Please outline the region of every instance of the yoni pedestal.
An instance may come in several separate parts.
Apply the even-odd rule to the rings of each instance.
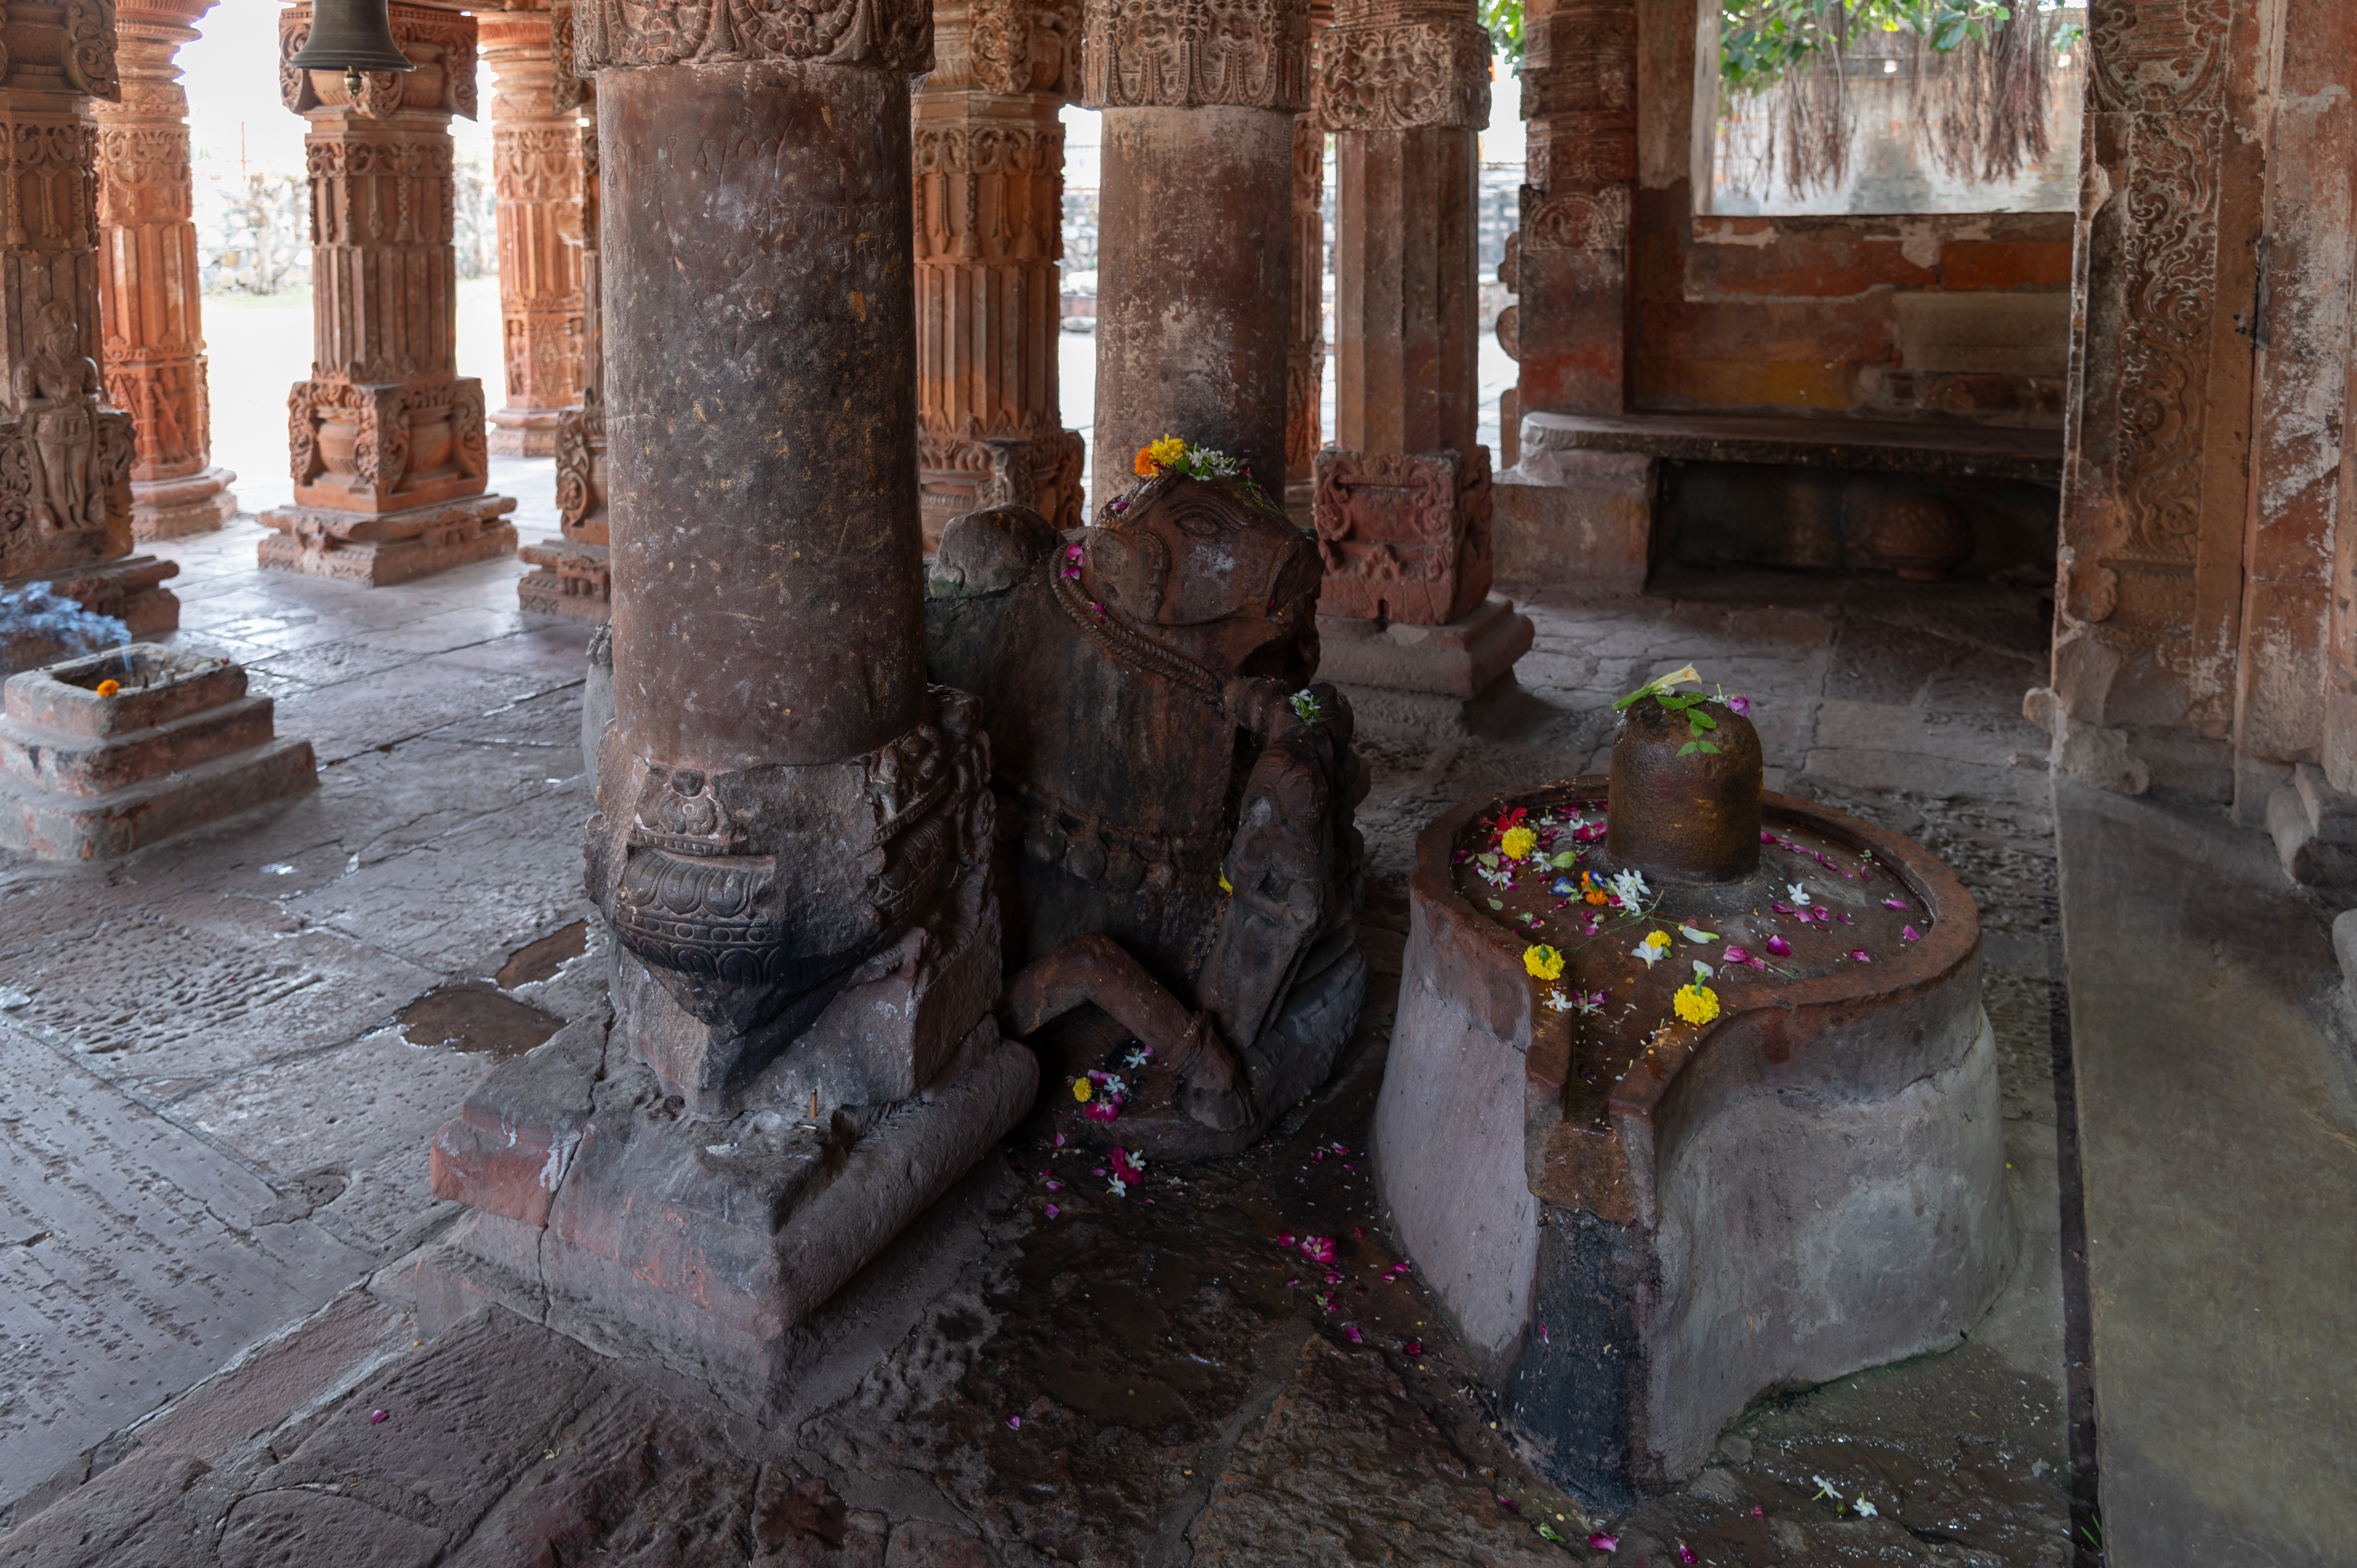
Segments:
[[[1534,644],[1534,628],[1506,599],[1491,596],[1491,469],[1486,446],[1469,451],[1397,455],[1322,448],[1314,460],[1314,512],[1325,572],[1318,605],[1319,674],[1348,694],[1362,727],[1449,732],[1464,730],[1482,702],[1511,687],[1511,667]]]
[[[894,743],[843,763],[708,775],[651,766],[626,755],[611,727],[600,757],[601,800],[630,802],[628,812],[591,819],[591,882],[613,920],[619,947],[612,1031],[580,1025],[489,1076],[432,1145],[433,1191],[477,1209],[419,1269],[420,1314],[432,1327],[494,1299],[602,1349],[664,1359],[754,1406],[773,1398],[788,1368],[789,1335],[981,1158],[1034,1103],[1039,1070],[1028,1048],[1000,1038],[990,1014],[1001,985],[999,915],[987,868],[994,815],[977,703],[933,687],[925,723]]]

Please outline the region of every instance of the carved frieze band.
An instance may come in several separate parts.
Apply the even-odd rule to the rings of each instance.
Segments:
[[[416,413],[447,421],[450,430],[448,461],[468,477],[487,474],[488,449],[481,381],[458,378],[437,378],[397,385],[359,383],[340,379],[317,379],[295,384],[289,397],[290,472],[296,485],[309,485],[331,467],[328,446],[320,437],[323,424],[341,424],[349,430],[350,470],[361,484],[389,492],[398,489],[410,467],[412,424]]]
[[[1487,31],[1469,16],[1335,26],[1325,30],[1318,45],[1315,113],[1323,130],[1332,134],[1436,126],[1477,130],[1488,126],[1491,45]]]
[[[2215,110],[2224,108],[2226,60],[2235,7],[2233,0],[2092,0],[2088,15],[2091,106],[2097,113],[2161,113]]]
[[[22,66],[45,66],[62,70],[66,84],[75,91],[112,102],[121,97],[121,84],[116,57],[118,36],[114,0],[64,0],[64,4],[0,5],[0,86],[56,89],[56,79],[38,72],[18,76]]]
[[[812,61],[915,71],[930,68],[931,55],[931,14],[929,0],[576,0],[572,16],[576,70],[585,74],[604,68],[765,60]]]
[[[991,92],[1049,91],[1069,96],[1074,87],[1082,29],[1081,0],[972,0],[961,14],[950,3],[936,6],[937,48],[945,57],[952,48],[962,47],[973,83]],[[948,36],[953,27],[961,31],[954,44]]]
[[[441,112],[475,119],[479,109],[476,78],[478,27],[472,16],[394,3],[388,10],[396,43],[414,62],[436,68],[407,72],[363,72],[359,97],[348,106],[360,115],[380,119],[402,111]],[[280,89],[284,106],[296,113],[343,105],[340,79],[333,73],[298,70],[285,62],[307,42],[311,32],[310,6],[294,5],[279,14]]]
[[[1236,106],[1301,112],[1309,103],[1309,22],[1307,0],[1089,0],[1084,16],[1082,102],[1090,108]]]

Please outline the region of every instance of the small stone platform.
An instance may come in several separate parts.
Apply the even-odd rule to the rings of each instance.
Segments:
[[[247,694],[247,673],[235,663],[143,643],[10,677],[0,718],[0,843],[43,859],[108,859],[259,804],[315,787],[315,766],[309,742],[274,738],[273,699]]]
[[[259,562],[264,567],[299,572],[379,586],[412,580],[461,565],[513,554],[517,547],[517,532],[503,518],[518,507],[514,498],[482,494],[374,515],[298,504],[262,512],[256,521],[279,532],[259,542]]]
[[[1320,615],[1318,677],[1337,684],[1350,700],[1361,727],[1461,732],[1470,705],[1509,678],[1514,663],[1534,646],[1534,631],[1530,618],[1516,612],[1512,600],[1492,595],[1466,615],[1437,627]]]
[[[520,607],[526,613],[559,616],[594,622],[608,621],[611,617],[610,550],[607,545],[577,542],[559,536],[527,545],[518,551],[519,559],[534,569],[517,582]]]
[[[131,480],[133,536],[142,542],[178,538],[221,529],[238,510],[237,496],[229,488],[238,478],[234,471],[216,466],[177,478],[146,481]]]

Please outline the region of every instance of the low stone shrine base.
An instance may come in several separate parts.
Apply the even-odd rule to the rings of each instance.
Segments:
[[[315,786],[315,766],[309,742],[274,738],[272,698],[247,695],[245,671],[234,663],[140,643],[9,678],[0,715],[0,843],[44,859],[85,860],[117,856],[194,827]],[[108,679],[120,682],[116,693],[102,696],[97,688]]]
[[[77,602],[84,610],[123,621],[135,639],[165,636],[178,629],[180,607],[177,597],[160,585],[180,572],[180,564],[148,555],[135,555],[99,564],[38,572],[0,581],[0,594],[38,583],[60,596]],[[73,656],[89,644],[65,641],[31,628],[0,635],[0,676],[42,668]]]
[[[766,1105],[725,1121],[694,1121],[619,1038],[591,1024],[576,1024],[536,1050],[496,1069],[436,1136],[432,1152],[434,1192],[476,1208],[416,1268],[420,1325],[431,1333],[492,1302],[607,1353],[656,1360],[704,1380],[734,1402],[759,1409],[776,1401],[791,1367],[796,1329],[985,1155],[1031,1108],[1039,1084],[1035,1058],[985,1019],[973,1027],[926,1090],[898,1101],[868,1105]]]
[[[238,476],[225,467],[210,467],[199,473],[168,479],[131,482],[133,537],[144,542],[178,538],[219,530],[238,511],[236,497],[229,488]]]
[[[517,582],[522,611],[599,622],[611,619],[610,547],[559,537],[523,546],[517,553],[522,562],[535,568]]]
[[[1529,618],[1514,611],[1512,600],[1493,596],[1458,620],[1433,627],[1394,621],[1387,624],[1322,614],[1318,617],[1320,652],[1318,678],[1334,682],[1351,701],[1356,722],[1364,728],[1462,734],[1484,703],[1511,684],[1512,667],[1532,647],[1535,632]]]
[[[518,534],[503,516],[517,507],[514,498],[484,494],[374,515],[298,504],[263,512],[256,521],[278,532],[259,542],[259,561],[262,567],[295,571],[372,585],[387,585],[515,553]]]

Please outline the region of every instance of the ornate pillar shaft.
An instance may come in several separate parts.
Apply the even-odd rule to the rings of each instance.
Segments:
[[[1306,502],[1290,493],[1297,486],[1306,493],[1322,436],[1320,423],[1326,350],[1323,319],[1324,231],[1323,209],[1325,132],[1315,112],[1296,118],[1291,237],[1291,300],[1287,349],[1287,410],[1285,476],[1288,486],[1287,510],[1297,512]]]
[[[1104,112],[1098,307],[1094,501],[1099,507],[1127,482],[1134,451],[1167,433],[1232,454],[1271,479],[1284,471],[1286,435],[1296,118],[1308,105],[1308,0],[1246,0],[1221,11],[1172,9],[1150,0],[1086,0],[1083,102]]]
[[[982,505],[1017,503],[1033,507],[1063,530],[1082,522],[1082,440],[1060,425],[1059,362],[1062,134],[1059,118],[1073,43],[1065,12],[1030,0],[941,0],[934,9],[936,66],[914,104],[913,132],[919,416],[925,537],[930,551],[949,517]]]
[[[1629,234],[1636,170],[1636,0],[1532,0],[1525,16],[1522,110],[1527,123],[1527,175],[1521,203],[1517,320],[1520,410],[1619,413],[1626,407],[1630,381]]]
[[[482,58],[498,75],[490,104],[507,406],[490,413],[490,446],[495,451],[544,456],[554,453],[559,411],[577,399],[583,386],[584,289],[580,254],[583,185],[579,113],[556,102],[549,10],[513,9],[479,18]]]
[[[1343,0],[1318,51],[1318,118],[1337,141],[1336,443],[1317,454],[1315,514],[1327,571],[1322,614],[1429,626],[1451,622],[1483,603],[1491,582],[1489,452],[1477,444],[1477,306],[1478,131],[1488,123],[1490,41],[1469,4]]]
[[[158,585],[178,564],[132,556],[130,469],[136,444],[130,414],[105,405],[98,359],[101,349],[96,99],[118,99],[115,24],[110,6],[20,7],[7,17],[5,54],[0,58],[0,590],[38,580],[96,612],[124,618],[135,635],[152,636],[178,627],[178,602]]]
[[[400,4],[390,10],[396,41],[418,70],[363,75],[358,99],[348,96],[341,73],[281,68],[282,100],[310,122],[306,142],[312,199],[314,360],[311,376],[290,392],[290,456],[296,503],[258,519],[278,532],[260,544],[262,564],[382,585],[513,552],[512,499],[489,495],[482,383],[456,374],[453,150],[447,124],[452,113],[474,116],[476,24],[473,17]],[[282,62],[308,38],[310,7],[296,5],[280,15]]]
[[[121,101],[94,100],[99,130],[100,286],[104,371],[110,399],[135,418],[136,447],[131,472],[134,534],[143,541],[216,530],[236,511],[235,497],[227,488],[236,476],[210,463],[210,420],[185,93],[174,56],[179,45],[199,37],[193,26],[215,0],[147,0],[119,8]]]

